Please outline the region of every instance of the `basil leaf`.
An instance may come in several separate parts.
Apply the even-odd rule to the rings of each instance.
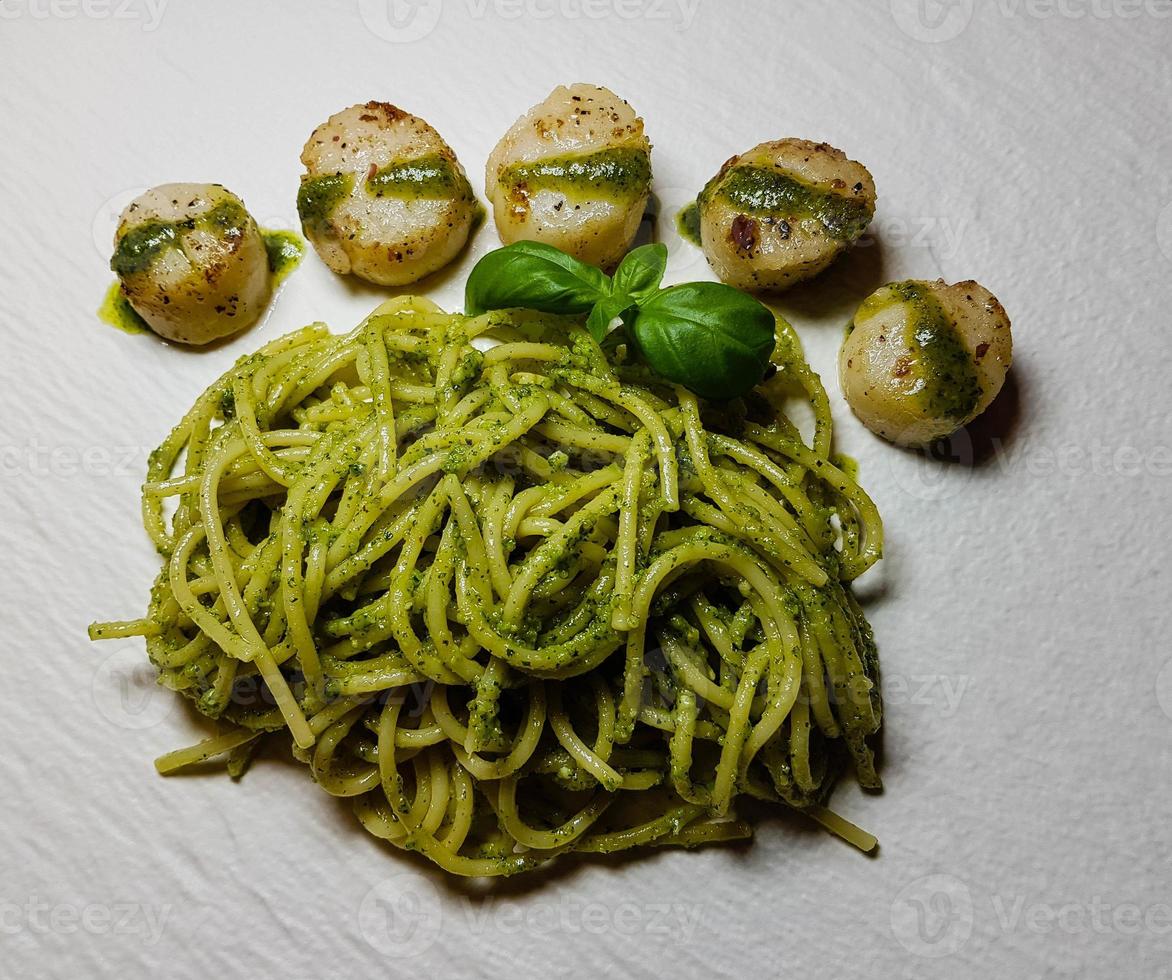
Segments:
[[[586,324],[588,330],[595,340],[601,342],[608,331],[609,326],[615,317],[624,317],[635,305],[631,297],[615,295],[604,299],[598,302],[591,311]]]
[[[775,344],[775,321],[773,313],[756,299],[729,286],[711,281],[681,284],[657,292],[639,305],[632,326],[636,341],[647,363],[664,378],[683,385],[702,397],[714,400],[726,400],[742,396],[762,380]]]
[[[511,308],[525,308],[557,314],[580,314],[591,310],[597,302],[610,295],[610,279],[598,269],[580,261],[552,246],[537,242],[521,241],[490,252],[478,261],[466,281],[465,310],[468,315],[478,315],[488,310]]]
[[[613,277],[613,291],[617,295],[629,296],[634,300],[641,300],[652,294],[659,286],[666,269],[668,254],[666,245],[659,243],[640,246],[628,253],[617,267]]]

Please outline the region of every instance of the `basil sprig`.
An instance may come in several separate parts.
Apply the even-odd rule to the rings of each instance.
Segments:
[[[775,345],[775,320],[770,310],[751,296],[717,282],[698,282],[660,288],[668,254],[663,244],[644,245],[629,252],[611,277],[551,246],[534,242],[518,242],[486,254],[473,269],[466,284],[465,312],[473,316],[493,309],[524,308],[565,315],[587,314],[587,329],[600,342],[616,318],[623,323],[645,361],[661,376],[711,400],[728,400],[745,394],[762,379]]]

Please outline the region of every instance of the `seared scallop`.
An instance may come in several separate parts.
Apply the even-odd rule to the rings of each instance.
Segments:
[[[768,141],[727,161],[699,194],[698,203],[701,244],[710,264],[722,282],[750,291],[779,291],[818,274],[863,234],[874,214],[876,195],[873,179],[865,167],[830,145],[797,139]]]
[[[491,153],[486,170],[486,187],[500,239],[507,244],[522,240],[545,242],[600,268],[614,266],[632,245],[647,203],[651,181],[650,148],[641,120],[629,104],[606,88],[581,83],[557,88],[511,127]]]
[[[379,285],[398,286],[410,284],[450,263],[463,248],[474,225],[477,204],[467,177],[453,150],[429,123],[388,103],[370,102],[338,112],[313,131],[300,156],[307,172],[302,176],[297,205],[304,232],[324,262],[337,274],[353,274]]]
[[[838,358],[843,393],[858,418],[878,435],[902,446],[922,446],[951,434],[983,413],[1001,389],[1012,361],[1011,324],[1003,307],[987,289],[973,281],[949,285],[938,282],[910,281],[885,285],[865,300],[853,318]]]
[[[256,223],[237,196],[218,184],[174,183],[151,188],[131,202],[122,213],[115,236],[111,268],[119,277],[123,293],[133,308],[155,332],[168,339],[191,345],[205,344],[244,329],[256,321],[269,301],[272,289],[266,247]]]

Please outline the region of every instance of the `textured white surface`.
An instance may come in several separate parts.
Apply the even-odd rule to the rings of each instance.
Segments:
[[[851,3],[652,0],[422,0],[397,30],[379,0],[299,4],[117,0],[0,0],[1,108],[0,215],[2,651],[5,667],[0,812],[0,976],[303,977],[596,974],[920,978],[1172,978],[1170,587],[1172,440],[1167,373],[1172,285],[1172,11],[1162,0],[1002,0]],[[499,133],[557,83],[581,79],[611,85],[640,109],[654,144],[657,192],[673,211],[732,153],[782,134],[827,139],[868,164],[880,188],[878,242],[785,302],[832,394],[842,449],[855,455],[888,524],[888,559],[865,583],[889,695],[883,796],[842,789],[835,805],[883,841],[873,861],[791,819],[762,826],[753,847],[580,864],[476,894],[382,848],[294,765],[261,764],[239,786],[222,776],[160,780],[150,759],[197,733],[188,711],[152,688],[139,643],[90,646],[84,631],[91,618],[138,615],[157,563],[136,516],[144,456],[204,385],[241,353],[312,318],[347,328],[377,300],[377,292],[335,279],[312,255],[288,283],[267,321],[228,346],[193,354],[98,324],[113,217],[135,189],[169,180],[223,181],[268,225],[291,225],[302,140],[330,111],[371,97],[395,102],[429,119],[455,148],[474,180]],[[854,422],[838,394],[832,365],[842,325],[859,299],[881,280],[978,277],[1001,298],[1015,322],[1014,392],[974,439],[976,465],[934,463],[879,443]],[[494,239],[490,224],[433,297],[455,309],[466,269]],[[673,281],[705,275],[703,260],[670,232]]]

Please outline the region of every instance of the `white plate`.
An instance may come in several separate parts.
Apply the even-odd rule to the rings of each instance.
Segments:
[[[129,0],[0,0],[0,55],[6,68],[0,165],[3,260],[0,264],[4,743],[0,756],[0,974],[7,976],[364,976],[468,973],[912,977],[1171,977],[1169,887],[1172,732],[1168,556],[1170,548],[1169,311],[1172,307],[1171,21],[1161,0],[1046,0],[734,3],[723,0],[344,0],[310,5]],[[115,215],[133,191],[161,181],[216,180],[237,191],[264,224],[292,226],[302,141],[333,110],[371,97],[396,102],[430,120],[455,148],[478,187],[486,153],[512,120],[561,81],[606,83],[637,105],[654,143],[657,193],[674,210],[733,152],[783,134],[829,140],[871,167],[880,191],[878,242],[787,302],[813,362],[831,389],[841,448],[854,456],[887,521],[889,558],[865,582],[888,694],[883,796],[842,788],[835,806],[883,841],[873,861],[791,819],[763,825],[752,847],[583,863],[476,897],[379,845],[295,766],[260,765],[239,786],[222,776],[160,780],[150,760],[197,734],[188,712],[152,687],[139,642],[91,647],[84,629],[93,618],[139,615],[158,563],[136,516],[145,457],[201,389],[238,355],[310,319],[347,329],[380,295],[338,280],[310,255],[260,327],[204,354],[120,334],[96,321]],[[1001,297],[1014,320],[1016,407],[1003,402],[994,451],[977,465],[933,463],[875,440],[853,420],[838,394],[833,363],[842,325],[869,286],[901,277],[979,278]],[[457,309],[465,272],[495,238],[489,225],[433,298]],[[702,258],[665,227],[672,281],[708,275]]]

